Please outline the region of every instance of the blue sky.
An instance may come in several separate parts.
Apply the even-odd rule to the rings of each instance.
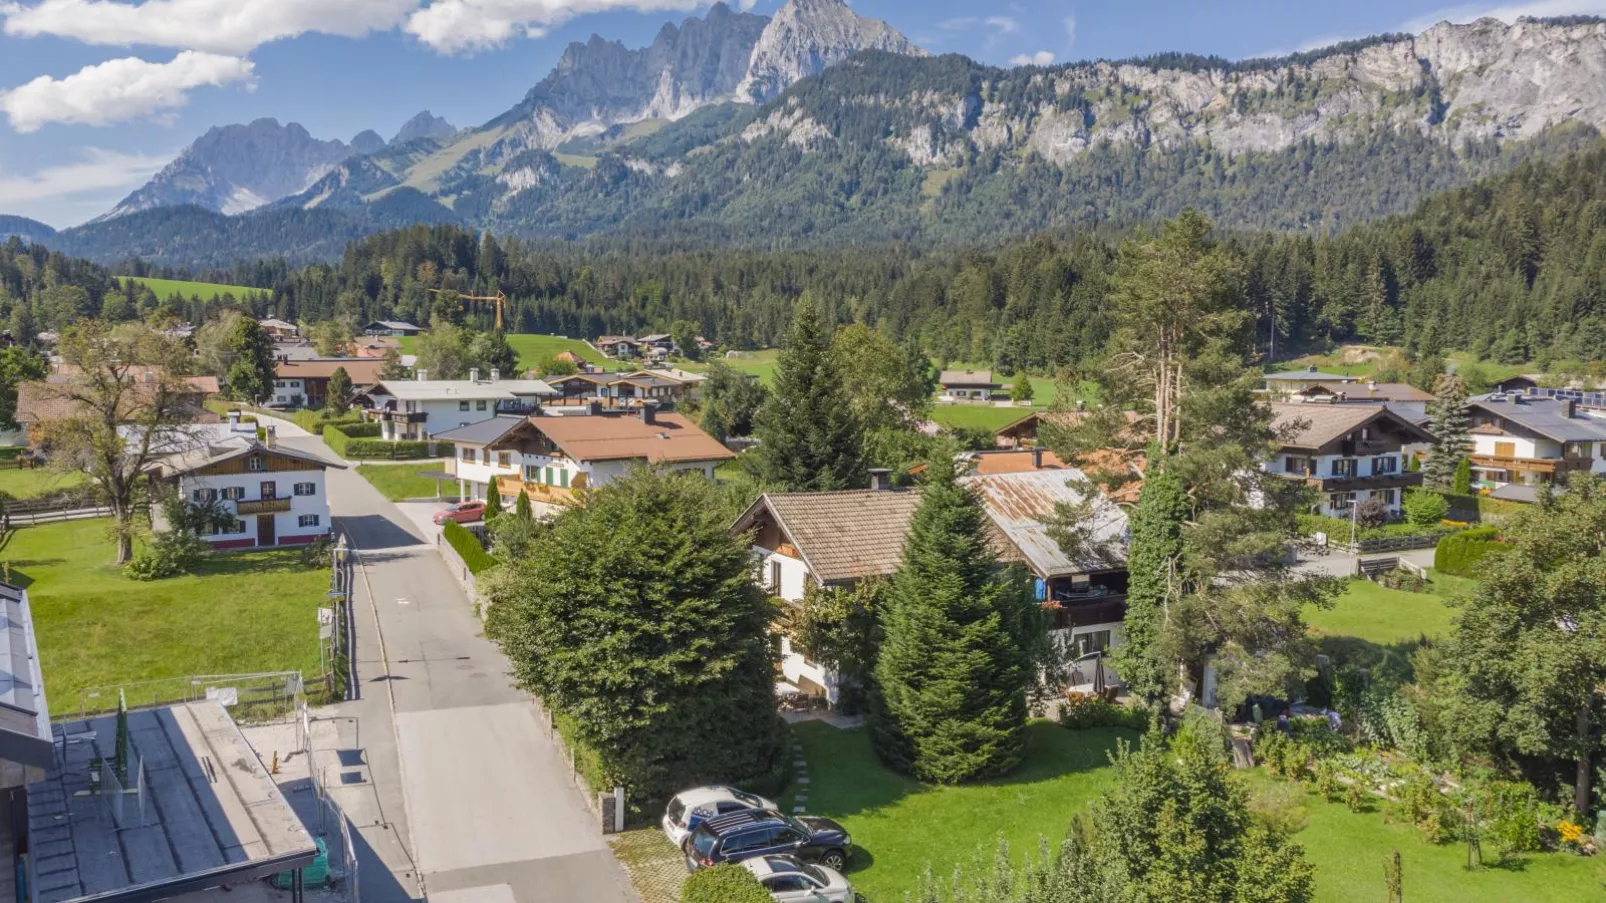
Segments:
[[[460,126],[476,125],[507,109],[548,72],[567,43],[598,34],[636,47],[649,42],[662,24],[707,11],[695,0],[6,0],[0,0],[0,212],[30,216],[62,228],[100,214],[145,180],[210,126],[267,117],[303,123],[315,137],[348,139],[367,128],[389,138],[409,116],[426,108]],[[959,52],[992,64],[1124,57],[1173,50],[1237,58],[1293,51],[1384,31],[1418,31],[1440,19],[1468,21],[1486,13],[1510,20],[1519,15],[1606,14],[1606,0],[1541,0],[1447,5],[1446,0],[1351,0],[1341,3],[1276,0],[851,0],[861,14],[884,19],[933,52]],[[782,0],[757,0],[753,12],[772,14]]]

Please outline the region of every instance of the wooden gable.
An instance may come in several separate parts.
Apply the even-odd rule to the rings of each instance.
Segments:
[[[319,471],[325,468],[318,464],[268,451],[255,451],[249,454],[211,464],[192,471],[193,475],[209,476],[266,473]],[[266,464],[262,469],[252,470],[249,461],[257,458],[266,459]]]

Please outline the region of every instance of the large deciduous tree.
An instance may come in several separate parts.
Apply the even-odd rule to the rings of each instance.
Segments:
[[[189,359],[188,350],[179,342],[139,322],[112,327],[95,320],[87,320],[63,330],[57,349],[69,371],[58,381],[37,384],[43,397],[58,402],[69,414],[41,425],[43,443],[57,467],[88,473],[101,500],[111,509],[118,564],[126,563],[132,555],[136,513],[148,499],[148,469],[161,457],[181,450],[194,441],[189,426],[198,412],[191,406],[192,389],[179,374]]]
[[[493,582],[490,630],[508,654],[519,682],[574,722],[580,741],[597,752],[606,783],[623,783],[634,799],[661,800],[687,786],[711,782],[751,782],[774,774],[782,762],[782,730],[773,699],[774,664],[767,635],[771,605],[753,580],[747,545],[731,535],[713,486],[698,476],[641,469],[588,494],[582,506],[565,511],[532,538],[530,550]]]
[[[867,431],[904,428],[926,418],[932,404],[932,391],[927,379],[930,364],[917,359],[912,366],[905,352],[882,333],[863,324],[855,324],[838,329],[830,343],[832,362],[854,413]]]
[[[1467,391],[1465,382],[1459,375],[1447,374],[1438,377],[1434,389],[1434,399],[1428,410],[1435,440],[1421,468],[1424,483],[1427,487],[1441,491],[1452,491],[1455,487],[1456,474],[1471,444],[1469,436],[1470,420],[1467,408]]]
[[[731,436],[747,436],[752,433],[757,415],[769,397],[769,393],[756,377],[741,372],[717,360],[709,365],[703,391],[702,428],[721,439]]]
[[[955,477],[950,461],[934,462],[906,540],[902,564],[887,590],[882,607],[882,637],[870,707],[871,738],[878,755],[893,768],[923,780],[949,784],[1007,773],[1019,764],[1024,746],[1028,689],[1046,637],[1042,612],[1030,597],[1020,572],[1000,569],[987,537],[987,517],[978,498]]]
[[[776,368],[773,392],[757,416],[754,429],[761,443],[755,451],[758,476],[765,483],[795,491],[822,491],[863,488],[868,477],[863,448],[863,426],[855,415],[839,369],[829,352],[825,326],[812,299],[806,293],[798,305]]]
[[[224,375],[229,394],[235,399],[257,403],[272,395],[276,363],[273,342],[256,320],[248,316],[241,316],[233,321],[226,345],[233,358]]]
[[[1483,567],[1483,580],[1465,602],[1445,660],[1450,672],[1438,693],[1450,705],[1449,723],[1461,749],[1475,756],[1487,753],[1506,763],[1527,764],[1572,760],[1575,809],[1591,812],[1592,764],[1601,744],[1599,728],[1602,692],[1606,685],[1606,483],[1594,476],[1577,475],[1564,494],[1542,497],[1540,504],[1523,510],[1501,524],[1502,537],[1512,546]]]
[[[0,349],[0,428],[11,430],[17,429],[16,417],[18,388],[21,383],[45,378],[48,368],[45,359],[31,348],[20,344]]]

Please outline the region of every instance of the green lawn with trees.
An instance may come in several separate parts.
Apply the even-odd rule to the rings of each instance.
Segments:
[[[550,335],[528,334],[506,334],[506,341],[516,354],[518,370],[522,372],[530,370],[561,352],[569,351],[594,364],[598,364],[608,370],[619,370],[623,365],[601,354],[582,340]],[[399,339],[402,354],[417,354],[421,336],[406,336]],[[511,378],[512,374],[504,374],[504,378]]]
[[[317,675],[319,662],[316,610],[327,603],[328,573],[324,566],[304,567],[299,549],[226,553],[206,557],[195,575],[148,582],[132,581],[111,564],[117,557],[108,519],[88,519],[19,529],[0,553],[12,580],[29,590],[46,687],[56,712],[64,714],[78,707],[80,690],[181,676],[299,669],[309,681]]]
[[[443,482],[418,475],[421,470],[439,470],[441,465],[427,462],[422,466],[417,462],[406,464],[359,464],[355,471],[391,501],[435,498],[439,496],[455,496],[458,488],[455,480]]]
[[[17,468],[13,459],[0,460],[0,495],[16,499],[33,499],[83,487],[89,482],[87,476],[82,471],[64,471],[48,468]]]
[[[199,298],[204,301],[215,301],[226,295],[231,296],[239,302],[252,295],[267,294],[268,290],[237,285],[143,277],[118,277],[123,281],[131,281],[150,289],[159,300],[166,300],[175,296],[185,299]]]
[[[1442,637],[1449,633],[1455,612],[1435,585],[1435,592],[1410,592],[1390,588],[1362,579],[1352,579],[1330,609],[1311,607],[1305,613],[1306,621],[1314,632],[1322,636],[1346,636],[1382,645],[1412,641],[1422,637]]]

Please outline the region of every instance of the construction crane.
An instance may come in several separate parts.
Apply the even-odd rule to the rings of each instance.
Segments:
[[[495,328],[500,331],[504,328],[504,309],[507,298],[500,290],[493,296],[481,296],[457,293],[460,299],[466,302],[485,302],[494,303],[495,317]],[[433,294],[439,294],[452,290],[431,289],[427,290]]]

